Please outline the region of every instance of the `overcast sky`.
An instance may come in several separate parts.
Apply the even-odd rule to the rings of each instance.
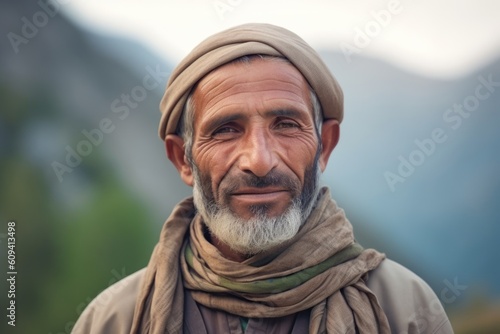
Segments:
[[[73,0],[64,6],[67,13],[89,29],[126,36],[139,40],[156,52],[176,63],[202,40],[211,34],[229,27],[248,22],[267,22],[283,26],[299,34],[315,48],[348,49],[354,52],[350,59],[355,63],[355,53],[382,58],[407,70],[434,77],[453,78],[464,75],[500,56],[500,0],[381,0],[337,1],[319,0],[314,1],[214,0],[144,0],[140,1],[124,0]],[[360,41],[360,31],[368,34],[364,41]]]

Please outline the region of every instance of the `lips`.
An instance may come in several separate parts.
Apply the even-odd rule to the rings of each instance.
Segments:
[[[248,202],[270,202],[277,201],[285,199],[289,199],[289,191],[282,188],[266,187],[264,188],[245,188],[239,189],[231,194],[234,199],[243,201]]]
[[[266,194],[278,192],[283,192],[287,191],[286,189],[275,187],[265,187],[261,188],[245,187],[246,188],[241,188],[236,191],[233,192],[232,195],[239,195],[260,194]]]

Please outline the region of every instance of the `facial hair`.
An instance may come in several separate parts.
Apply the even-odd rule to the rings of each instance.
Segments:
[[[315,204],[319,190],[319,181],[320,171],[318,162],[319,154],[316,154],[313,165],[305,169],[304,184],[301,189],[299,181],[283,173],[274,170],[264,177],[260,177],[250,174],[234,176],[226,175],[224,182],[231,185],[221,190],[221,199],[216,201],[212,187],[212,181],[210,177],[201,173],[195,164],[193,164],[194,186],[193,193],[195,205],[212,235],[238,253],[246,255],[254,255],[272,248],[294,237],[310,214]],[[283,214],[273,217],[268,214],[268,208],[265,204],[251,206],[250,211],[255,215],[249,219],[245,219],[235,214],[227,204],[231,193],[239,187],[248,187],[261,188],[270,186],[278,186],[288,188],[293,195],[291,202]]]

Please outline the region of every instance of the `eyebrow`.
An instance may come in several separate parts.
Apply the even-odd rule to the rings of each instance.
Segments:
[[[238,113],[234,114],[228,115],[214,116],[211,120],[207,121],[207,123],[205,127],[209,132],[213,131],[223,124],[224,124],[239,120],[246,118],[246,116],[242,114]]]
[[[278,117],[283,116],[293,118],[300,118],[302,113],[296,110],[292,109],[277,109],[275,110],[271,110],[264,113],[265,115],[269,117],[269,116]]]

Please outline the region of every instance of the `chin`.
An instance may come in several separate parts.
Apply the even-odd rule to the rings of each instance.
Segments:
[[[241,254],[252,255],[263,252],[279,245],[289,240],[295,236],[299,230],[302,224],[301,213],[297,205],[293,205],[282,214],[271,216],[264,212],[255,213],[249,220],[235,215],[228,210],[221,210],[213,216],[202,216],[211,233],[219,240],[234,250]]]

